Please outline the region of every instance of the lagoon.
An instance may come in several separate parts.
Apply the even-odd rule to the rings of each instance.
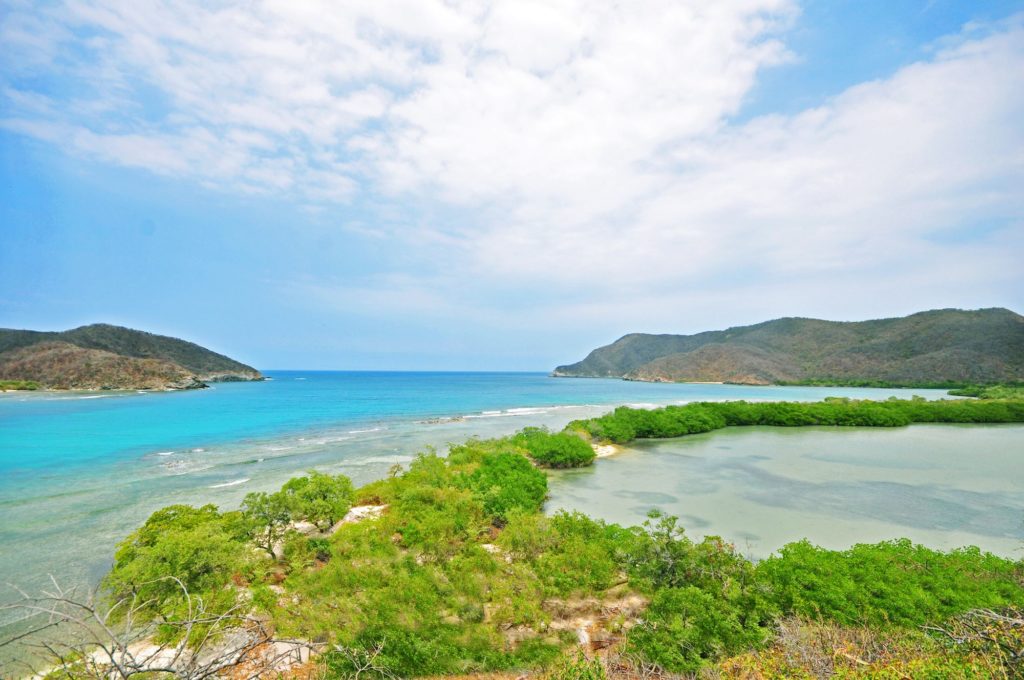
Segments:
[[[598,460],[593,468],[556,472],[550,480],[551,496],[546,510],[570,509],[626,525],[640,524],[652,508],[678,517],[690,536],[721,535],[748,556],[761,559],[787,543],[805,538],[825,547],[841,550],[859,542],[873,542],[904,537],[940,550],[971,545],[1008,557],[1021,558],[1024,549],[1024,425],[988,425],[922,424],[899,428],[771,427],[736,427],[669,440],[635,442],[615,456]]]

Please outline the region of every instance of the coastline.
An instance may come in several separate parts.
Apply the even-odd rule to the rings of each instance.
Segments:
[[[276,372],[264,384],[222,383],[214,389],[164,393],[124,391],[66,391],[0,396],[0,500],[5,506],[5,521],[0,529],[0,572],[25,575],[19,584],[31,589],[45,584],[48,572],[68,583],[92,584],[108,569],[114,545],[157,509],[176,503],[216,504],[225,509],[235,508],[247,492],[277,489],[286,480],[308,469],[349,475],[357,485],[383,478],[394,465],[407,465],[421,450],[445,451],[449,442],[508,435],[526,426],[546,426],[557,431],[571,420],[600,415],[620,404],[668,405],[700,400],[781,398],[777,388],[762,394],[755,389],[718,385],[651,385],[614,380],[552,381],[542,374],[383,374]],[[814,401],[836,392],[819,388],[791,388],[785,398]],[[886,391],[838,390],[842,394],[887,398]],[[614,457],[618,449],[597,451],[601,457]],[[64,546],[59,556],[51,549],[55,542]],[[928,396],[941,399],[946,393],[936,391]]]
[[[119,392],[44,393],[35,398],[3,399],[0,419],[0,500],[5,506],[5,526],[0,527],[0,572],[20,575],[20,586],[37,591],[51,572],[63,583],[93,585],[109,567],[115,545],[157,509],[178,503],[236,508],[247,492],[276,490],[286,480],[309,469],[350,476],[357,486],[386,477],[394,466],[407,466],[420,451],[446,451],[449,443],[508,435],[526,426],[545,426],[557,431],[572,420],[601,415],[624,403],[644,409],[693,401],[772,400],[816,401],[831,395],[887,399],[893,391],[819,388],[748,388],[724,385],[654,385],[610,380],[585,382],[585,390],[539,374],[488,376],[472,374],[324,374],[293,372],[273,375],[264,388],[240,382],[159,399],[151,393]],[[218,434],[214,427],[225,414],[270,415],[292,403],[273,424],[244,421],[239,429]],[[617,456],[625,447],[599,444],[595,455],[615,466],[633,456]],[[464,383],[465,397],[445,399],[454,381]],[[41,415],[39,421],[12,419],[23,407]],[[557,472],[558,476],[591,475],[593,468]],[[3,426],[19,422],[39,422],[35,430]],[[149,428],[170,439],[138,439]],[[94,449],[63,461],[53,456],[70,456],[88,444]],[[923,396],[943,399],[946,391],[931,391]],[[58,556],[51,548],[56,542],[63,546]],[[284,427],[302,415],[298,427]],[[63,455],[56,447],[72,447]]]
[[[600,444],[592,442],[591,446],[595,453],[595,458],[599,459],[603,458],[607,458],[615,455],[621,453],[624,447],[615,444],[607,443]]]

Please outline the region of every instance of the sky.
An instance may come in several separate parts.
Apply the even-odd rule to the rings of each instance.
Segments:
[[[102,321],[185,338],[265,369],[446,370],[550,370],[630,332],[691,333],[791,316],[846,320],[891,317],[936,308],[1024,307],[1024,1],[761,0],[620,2],[597,0],[313,0],[305,1],[0,0],[0,327],[59,330]]]

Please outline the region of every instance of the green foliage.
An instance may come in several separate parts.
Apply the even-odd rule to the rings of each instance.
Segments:
[[[498,545],[516,560],[528,565],[544,587],[544,592],[550,596],[567,597],[575,595],[587,595],[610,588],[619,580],[622,571],[620,549],[632,534],[618,526],[592,519],[578,512],[560,512],[550,518],[531,513],[522,512],[514,514],[498,539]]]
[[[543,676],[543,680],[607,680],[607,673],[599,658],[589,659],[579,652],[576,656],[566,656],[561,659]]]
[[[272,557],[276,557],[275,548],[282,539],[287,528],[291,523],[301,520],[309,521],[323,532],[343,517],[351,507],[355,492],[349,478],[343,475],[331,476],[311,470],[307,476],[290,479],[277,493],[255,492],[247,494],[242,503],[242,514],[249,537]]]
[[[569,427],[580,427],[595,438],[608,440],[617,443],[625,443],[640,438],[667,438],[705,432],[723,427],[727,424],[724,418],[711,408],[712,404],[692,404],[685,406],[670,406],[651,410],[622,407],[616,408],[613,412],[597,418],[584,421],[574,421]]]
[[[541,466],[551,468],[573,468],[591,465],[596,457],[592,447],[580,437],[564,432],[554,434],[543,428],[529,427],[522,430],[510,439],[513,443],[524,448],[531,459]]]
[[[418,456],[407,469],[354,491],[347,478],[315,474],[286,483],[279,492],[249,494],[241,512],[221,513],[214,507],[172,506],[158,512],[120,545],[106,586],[115,597],[136,594],[151,600],[151,614],[164,617],[182,610],[181,590],[164,576],[180,578],[190,591],[222,610],[236,601],[231,581],[251,581],[252,608],[268,616],[278,634],[325,642],[327,678],[401,677],[549,668],[548,678],[591,680],[606,677],[600,663],[563,657],[574,636],[560,637],[554,624],[581,602],[603,602],[642,592],[651,603],[624,640],[625,654],[673,673],[697,673],[731,655],[767,669],[789,655],[765,649],[781,617],[804,617],[823,625],[870,626],[891,636],[979,608],[996,609],[1024,604],[1024,565],[969,549],[938,553],[902,540],[833,552],[797,542],[756,566],[718,536],[692,542],[674,519],[654,512],[642,526],[628,529],[574,513],[541,514],[548,479],[527,457],[561,437],[531,427],[510,438],[466,441],[443,458],[431,451]],[[899,425],[908,422],[976,422],[1021,419],[1020,403],[1006,400],[941,402],[912,401],[867,402],[833,399],[814,404],[706,403],[648,411],[621,408],[604,417],[572,424],[587,434],[627,441],[636,437],[674,436],[732,425]],[[389,505],[379,517],[341,526],[332,536],[310,538],[284,529],[298,518],[329,526],[355,501]],[[891,667],[912,677],[941,677],[946,670],[981,668],[970,659],[950,661],[927,655],[897,659]],[[285,566],[256,562],[252,541],[280,545]]]
[[[1020,382],[1006,384],[983,386],[969,386],[948,391],[950,395],[959,396],[975,397],[981,399],[1024,399],[1024,383]]]
[[[378,519],[344,526],[330,541],[332,559],[314,570],[294,571],[285,582],[292,605],[274,610],[275,623],[281,632],[332,641],[336,650],[327,655],[328,677],[350,677],[369,663],[376,671],[365,672],[359,677],[406,676],[536,667],[548,663],[561,651],[561,642],[535,637],[509,646],[500,631],[514,625],[538,626],[542,619],[543,587],[531,570],[517,563],[507,564],[480,547],[494,532],[491,522],[498,506],[509,508],[506,518],[535,517],[544,493],[520,498],[514,491],[543,475],[507,443],[471,441],[457,449],[447,461],[433,454],[420,455],[403,474],[373,487],[372,493],[391,502],[388,511]]]
[[[705,402],[648,410],[620,407],[602,417],[570,423],[569,427],[586,433],[595,438],[624,444],[639,438],[668,438],[709,431],[727,426],[847,426],[896,427],[916,423],[999,423],[1024,422],[1024,400],[952,400],[928,401],[921,399],[877,401],[832,398],[819,402]]]
[[[253,492],[246,495],[242,503],[242,513],[247,525],[248,535],[258,546],[267,551],[270,557],[275,557],[275,547],[282,537],[287,526],[292,519],[291,507],[286,497],[280,493]]]
[[[754,566],[718,537],[708,537],[698,544],[689,540],[675,518],[652,512],[642,529],[634,531],[633,539],[626,549],[626,558],[632,582],[652,593],[653,597],[642,624],[630,632],[627,646],[630,652],[673,672],[694,673],[711,661],[755,647],[767,639],[775,612],[762,585],[757,582]]]
[[[354,490],[350,479],[343,475],[333,476],[311,470],[306,476],[291,479],[282,486],[281,493],[285,498],[293,519],[301,519],[311,522],[323,531],[329,528],[336,522],[344,517],[352,505]]]
[[[523,456],[513,453],[503,452],[486,456],[480,463],[478,468],[465,477],[466,484],[482,502],[485,511],[497,525],[504,526],[510,512],[517,510],[538,511],[547,495],[547,478],[543,473],[537,470]]]
[[[29,380],[0,380],[0,391],[15,391],[19,390],[32,391],[40,389],[40,385],[37,381]]]
[[[851,625],[914,627],[937,622],[974,608],[996,608],[1024,604],[1024,566],[973,548],[964,548],[943,553],[903,539],[871,545],[858,545],[841,552],[822,549],[804,541],[790,544],[757,566],[758,578],[772,594],[775,605],[784,612]]]
[[[282,551],[284,561],[292,572],[311,567],[319,563],[327,562],[332,556],[330,542],[322,538],[311,538],[295,531],[287,531],[283,538]]]
[[[504,526],[510,513],[519,510],[534,512],[539,510],[547,494],[547,477],[527,460],[521,448],[509,440],[471,440],[465,444],[452,447],[447,461],[457,472],[454,483],[460,487],[470,490],[475,498],[481,502],[486,513],[497,526]]]
[[[628,649],[670,672],[685,673],[696,673],[705,665],[725,656],[741,652],[761,644],[767,636],[767,629],[743,621],[743,611],[728,600],[694,586],[666,588],[656,592],[644,617],[644,623],[631,630],[628,639]]]
[[[197,508],[185,505],[173,505],[153,513],[146,523],[119,544],[112,569],[103,582],[113,599],[137,597],[139,603],[147,603],[145,611],[167,616],[184,608],[187,594],[193,597],[203,597],[209,604],[233,599],[225,595],[224,587],[234,573],[244,570],[247,565],[245,538],[237,513],[220,513],[212,504]]]

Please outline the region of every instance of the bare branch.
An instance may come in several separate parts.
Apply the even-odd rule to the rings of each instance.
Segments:
[[[173,580],[181,590],[186,612],[181,618],[164,618],[157,620],[150,614],[152,601],[139,599],[137,593],[108,604],[93,591],[78,599],[74,589],[64,589],[55,581],[37,597],[11,586],[21,597],[20,601],[0,606],[0,610],[19,610],[31,617],[45,617],[45,622],[0,643],[4,646],[18,642],[41,651],[51,665],[47,672],[59,671],[69,677],[93,680],[124,680],[147,673],[167,673],[180,680],[207,680],[231,671],[232,677],[265,678],[296,663],[304,663],[323,646],[296,640],[275,640],[267,622],[249,614],[238,603],[222,612],[210,609],[202,597],[193,596],[179,578],[167,577],[159,580]],[[53,630],[52,639],[38,639],[47,630]]]

